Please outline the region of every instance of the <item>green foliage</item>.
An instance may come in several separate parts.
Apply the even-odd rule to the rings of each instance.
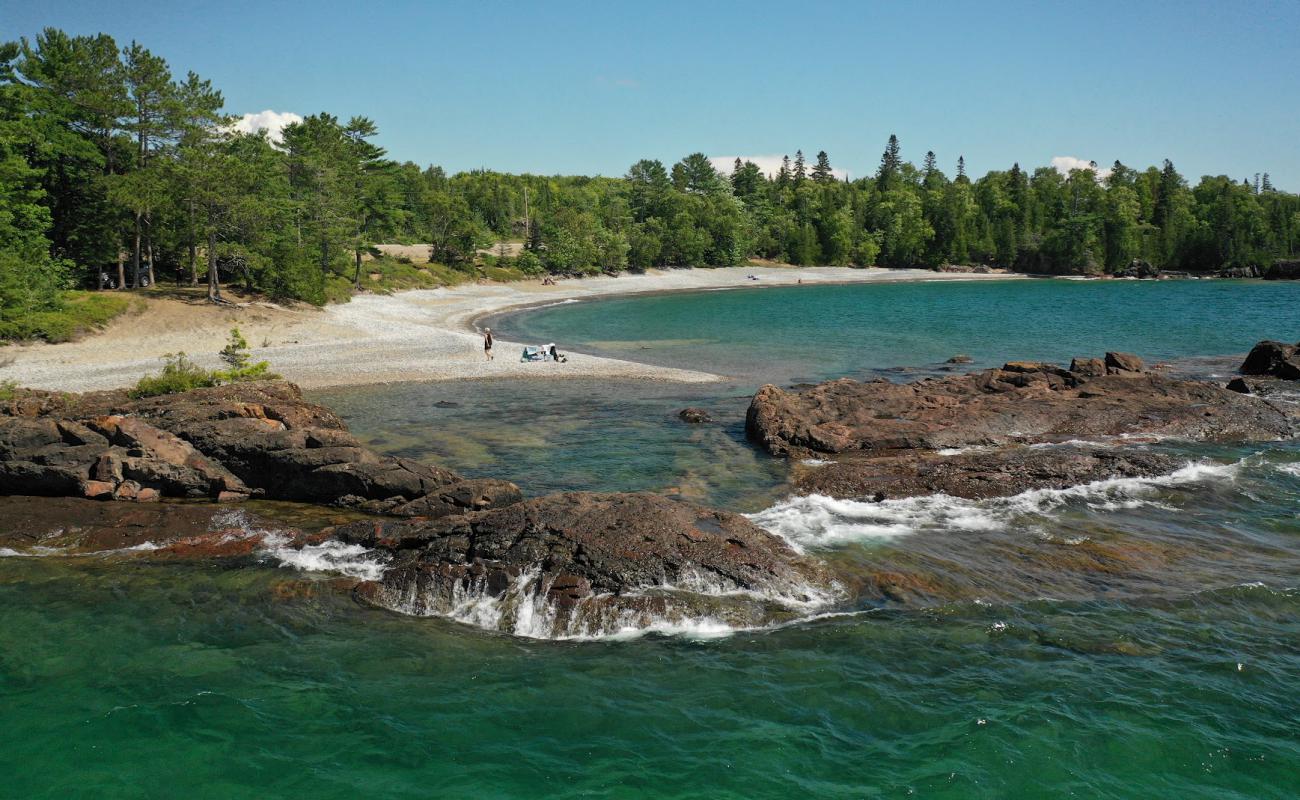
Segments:
[[[1043,272],[1120,271],[1139,258],[1159,268],[1209,270],[1230,266],[1267,267],[1275,258],[1300,256],[1300,196],[1278,191],[1267,174],[1252,183],[1212,175],[1190,187],[1170,162],[1141,171],[1116,163],[1103,181],[1089,168],[1064,176],[1052,168],[996,170],[972,181],[960,156],[951,180],[928,151],[920,168],[903,159],[900,140],[890,135],[875,174],[850,181],[837,179],[825,150],[809,165],[799,150],[772,176],[737,158],[726,176],[698,151],[669,166],[654,160],[637,161],[622,178],[516,175],[480,170],[458,173],[393,161],[373,142],[379,128],[368,118],[316,114],[286,128],[276,146],[264,134],[234,134],[217,88],[193,73],[175,76],[167,63],[136,42],[122,49],[109,35],[74,36],[49,28],[30,42],[0,44],[0,332],[59,338],[76,328],[63,315],[65,287],[97,285],[101,271],[117,277],[119,252],[128,252],[127,285],[138,285],[137,269],[159,269],[158,280],[207,278],[211,299],[219,300],[223,281],[277,298],[320,304],[347,301],[355,292],[448,285],[488,275],[586,274],[658,267],[734,265],[754,257],[792,263],[907,267],[976,262]],[[429,265],[368,257],[376,242],[427,243]],[[512,266],[480,255],[495,242],[523,240],[526,248]]]
[[[165,355],[163,370],[159,374],[142,377],[130,392],[130,397],[139,398],[179,393],[195,389],[239,382],[277,379],[281,376],[270,372],[270,364],[266,361],[252,363],[248,343],[237,328],[232,328],[227,344],[218,354],[228,368],[224,370],[207,370],[194,362],[183,352]]]
[[[184,352],[164,355],[164,365],[160,374],[142,377],[128,394],[133,398],[140,398],[179,393],[194,389],[219,385],[217,373],[204,369],[190,360]]]
[[[248,369],[251,358],[248,342],[237,327],[231,329],[227,344],[218,354],[221,359],[233,374]]]
[[[127,311],[131,305],[131,299],[120,294],[104,292],[66,292],[61,294],[57,303],[44,308],[26,309],[16,308],[6,309],[0,319],[0,340],[26,340],[39,339],[53,343],[68,341],[99,327]]]

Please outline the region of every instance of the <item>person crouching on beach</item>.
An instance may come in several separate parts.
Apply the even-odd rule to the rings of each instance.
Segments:
[[[490,328],[486,328],[483,335],[484,339],[484,351],[486,357],[489,361],[493,359],[492,349],[493,345],[493,337]]]

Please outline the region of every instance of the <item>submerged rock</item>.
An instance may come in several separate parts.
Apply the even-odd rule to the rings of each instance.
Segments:
[[[700,424],[712,422],[712,418],[706,410],[696,407],[688,407],[681,410],[678,414],[679,419],[690,424]]]
[[[312,535],[267,521],[253,514],[202,504],[153,503],[146,505],[92,502],[82,498],[0,497],[0,548],[21,556],[70,556],[111,553],[153,558],[211,559],[248,556],[264,544],[273,531],[279,546],[300,546],[318,540]]]
[[[833,590],[819,564],[801,556],[780,539],[759,529],[742,516],[677,502],[652,494],[566,493],[517,503],[508,507],[433,520],[360,522],[339,527],[329,533],[346,542],[392,550],[396,554],[382,580],[360,585],[358,594],[370,603],[406,614],[447,616],[507,632],[535,636],[591,636],[665,625],[718,624],[740,628],[761,625],[792,616],[796,609],[822,602]]]

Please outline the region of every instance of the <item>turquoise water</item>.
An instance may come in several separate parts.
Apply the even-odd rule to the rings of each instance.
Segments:
[[[1211,466],[1167,482],[1138,482],[1001,503],[827,508],[784,503],[786,467],[747,446],[740,423],[755,384],[909,367],[925,372],[958,351],[987,363],[1014,357],[1061,359],[1120,347],[1202,373],[1224,370],[1259,337],[1300,338],[1300,285],[1258,283],[1104,284],[1036,282],[799,288],[624,299],[546,309],[503,322],[512,334],[716,370],[734,379],[705,386],[507,381],[320,392],[363,437],[387,452],[430,458],[470,474],[511,476],[533,494],[564,489],[653,489],[785,521],[787,535],[844,571],[907,570],[957,588],[953,602],[916,610],[855,605],[784,628],[714,637],[648,635],[627,640],[543,641],[498,635],[447,620],[407,618],[360,606],[327,574],[297,572],[267,560],[181,565],[115,557],[0,559],[0,797],[576,797],[1291,798],[1300,767],[1300,447],[1291,441],[1236,448],[1162,442],[1159,447]],[[698,429],[675,421],[678,408],[706,406],[719,422]],[[763,342],[738,339],[742,319],[763,320]]]
[[[1230,281],[1083,281],[1030,279],[1015,281],[976,281],[781,287],[620,298],[552,306],[490,322],[507,339],[558,343],[565,348],[676,366],[686,365],[751,382],[816,381],[888,368],[936,366],[955,354],[969,355],[977,367],[998,365],[1012,358],[1063,362],[1112,350],[1132,351],[1151,361],[1196,356],[1243,354],[1259,339],[1300,340],[1300,287],[1294,282]]]

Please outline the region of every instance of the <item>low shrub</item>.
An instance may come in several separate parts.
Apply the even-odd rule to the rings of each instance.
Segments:
[[[133,399],[179,393],[195,389],[240,382],[279,379],[280,375],[270,372],[270,364],[266,361],[252,363],[248,344],[238,328],[232,328],[227,344],[218,355],[229,368],[224,370],[207,370],[190,360],[184,352],[165,355],[162,373],[143,377],[129,393]]]
[[[164,355],[164,366],[161,374],[142,377],[129,393],[132,398],[140,398],[179,393],[194,389],[215,386],[219,384],[217,373],[205,369],[191,361],[184,352]]]

